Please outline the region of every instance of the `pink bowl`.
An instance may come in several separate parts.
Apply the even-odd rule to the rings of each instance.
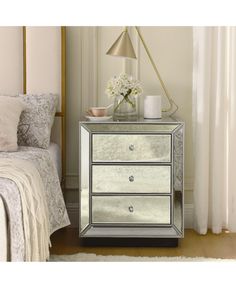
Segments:
[[[89,110],[93,116],[97,117],[101,117],[106,116],[107,112],[107,108],[103,107],[91,107]]]

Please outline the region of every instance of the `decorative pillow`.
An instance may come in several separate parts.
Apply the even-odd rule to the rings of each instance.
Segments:
[[[17,127],[19,122],[20,116],[25,106],[21,101],[20,99],[13,97],[4,96],[0,96],[0,151],[17,151],[18,146],[17,143]]]
[[[26,108],[22,114],[21,113],[20,122],[18,126],[18,145],[25,146],[29,146],[47,149],[50,143],[51,130],[54,120],[58,99],[57,95],[53,94],[43,94],[39,95],[35,94],[28,94],[24,95],[18,95],[22,101],[26,106]]]

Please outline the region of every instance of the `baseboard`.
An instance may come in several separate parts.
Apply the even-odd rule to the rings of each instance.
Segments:
[[[193,178],[189,177],[188,177],[184,179],[184,190],[187,191],[192,191],[193,189]]]
[[[79,226],[79,203],[67,203],[66,206],[69,217],[71,223],[71,227],[73,227],[74,228]]]
[[[192,229],[193,227],[193,215],[194,205],[192,204],[185,204],[184,207],[184,227],[188,229]]]
[[[67,174],[66,176],[66,180],[65,185],[66,189],[78,189],[79,185],[79,179],[78,174]]]

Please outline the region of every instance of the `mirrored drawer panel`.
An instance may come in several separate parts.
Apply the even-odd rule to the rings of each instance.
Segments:
[[[171,162],[171,135],[134,135],[118,134],[114,135],[106,134],[93,134],[92,153],[92,158],[93,162],[133,162],[137,161],[144,162]]]
[[[131,223],[140,224],[144,223],[155,224],[170,224],[170,196],[92,196],[92,221],[95,225],[95,223]]]
[[[109,193],[171,193],[171,166],[147,166],[141,165],[137,166],[133,165],[92,165],[92,192],[95,193],[105,192]]]

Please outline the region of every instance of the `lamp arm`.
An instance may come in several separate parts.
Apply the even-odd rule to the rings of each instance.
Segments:
[[[136,25],[135,28],[142,43],[144,47],[150,61],[158,79],[159,80],[167,98],[169,103],[169,107],[165,109],[162,109],[162,112],[168,112],[172,110],[174,104],[175,107],[175,109],[171,114],[171,115],[175,113],[178,109],[178,106],[173,100],[170,96],[164,83],[159,72],[151,55],[148,48],[140,31],[138,27]]]

